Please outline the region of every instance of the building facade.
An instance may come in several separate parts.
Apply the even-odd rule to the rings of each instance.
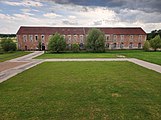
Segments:
[[[60,34],[64,37],[68,47],[69,47],[73,44],[78,44],[83,48],[86,42],[87,34],[88,36],[88,31],[92,29],[92,27],[27,27],[21,26],[23,27],[20,27],[17,33],[18,49],[23,50],[37,50],[38,48],[39,41],[41,41],[42,46],[42,50],[47,50],[48,43],[51,36],[52,35],[56,33],[56,32]],[[144,43],[146,40],[147,36],[145,32],[142,28],[137,27],[131,28],[119,28],[99,27],[96,29],[100,29],[105,35],[105,48],[108,49],[142,49],[142,47]]]

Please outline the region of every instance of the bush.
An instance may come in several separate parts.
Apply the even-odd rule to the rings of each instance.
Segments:
[[[161,48],[161,39],[159,35],[155,36],[152,40],[151,38],[150,43],[151,46],[154,50],[155,51],[159,48]]]
[[[146,51],[149,51],[150,47],[150,44],[148,40],[144,43],[143,49]]]
[[[1,40],[1,46],[2,50],[6,52],[11,51],[16,51],[17,47],[16,49],[16,43],[15,43],[9,38],[5,38]]]
[[[0,45],[0,54],[2,54],[4,52],[1,46],[1,43]]]
[[[66,47],[66,43],[64,39],[64,37],[57,33],[54,35],[52,35],[49,41],[48,48],[48,50],[52,52],[56,52],[59,53],[60,51],[64,51]]]
[[[75,52],[79,52],[79,45],[77,44],[72,44],[72,51]]]
[[[97,29],[93,29],[89,31],[87,39],[87,50],[93,52],[105,52],[105,37],[101,30]]]

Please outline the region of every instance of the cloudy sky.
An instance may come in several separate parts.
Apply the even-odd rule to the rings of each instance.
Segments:
[[[107,27],[142,27],[147,33],[155,29],[161,29],[161,0],[0,0],[0,33],[16,33],[20,26],[93,26],[98,27],[96,26]]]

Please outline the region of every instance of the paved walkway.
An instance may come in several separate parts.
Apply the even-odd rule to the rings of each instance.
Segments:
[[[39,64],[43,62],[45,60],[37,60],[31,59],[38,56],[44,53],[42,52],[44,51],[36,51],[32,53],[21,57],[10,60],[9,60],[5,62],[0,63],[0,83],[16,75],[17,74],[22,72],[30,68]]]
[[[1,67],[0,68],[2,68],[2,66],[6,66],[2,64],[7,64],[5,65],[9,66],[9,64],[14,64],[12,63],[16,64],[14,63],[18,64],[16,66],[12,65],[14,67],[7,67],[7,68],[0,71],[0,83],[8,79],[13,76],[26,70],[43,62],[57,62],[61,61],[59,62],[68,61],[128,61],[144,67],[148,69],[154,70],[155,71],[161,73],[161,66],[151,63],[141,60],[140,60],[133,58],[103,58],[87,59],[33,59],[33,58],[38,56],[44,53],[41,51],[36,51],[32,53],[21,57],[17,58],[1,63],[0,64]]]

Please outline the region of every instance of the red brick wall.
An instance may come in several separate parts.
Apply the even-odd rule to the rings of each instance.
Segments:
[[[116,48],[114,49],[120,49],[120,46],[121,42],[125,43],[124,44],[124,49],[129,49],[129,45],[131,41],[133,44],[133,49],[139,48],[138,47],[138,43],[141,43],[142,47],[146,39],[146,35],[142,35],[142,41],[139,41],[139,35],[133,35],[133,39],[134,40],[130,41],[130,35],[124,35],[124,41],[119,41],[121,40],[121,39],[120,35],[117,35],[117,38],[115,42],[114,39],[114,35],[110,35],[110,39],[104,43],[106,44],[110,43],[110,48],[109,46],[110,50],[114,42],[115,44],[116,42]],[[38,45],[38,41],[39,40],[41,40],[41,34],[23,34],[26,35],[27,35],[27,40],[25,43],[23,40],[23,35],[18,35],[17,34],[18,44],[18,48],[22,50],[25,50],[25,46],[27,46],[27,49],[30,50],[36,50]],[[80,41],[80,35],[76,35],[76,37],[73,35],[71,35],[71,40],[69,43],[68,39],[68,35],[65,35],[65,39],[67,44],[72,44],[76,43],[78,44],[82,43]],[[45,49],[47,49],[47,45],[49,41],[49,35],[45,35],[45,40],[41,42],[45,44]],[[33,41],[30,41],[29,35],[33,35]],[[37,40],[35,40],[35,35],[38,35],[38,40]],[[83,43],[85,43],[85,37],[87,36],[83,36]],[[74,36],[75,38],[77,40],[74,40]]]

